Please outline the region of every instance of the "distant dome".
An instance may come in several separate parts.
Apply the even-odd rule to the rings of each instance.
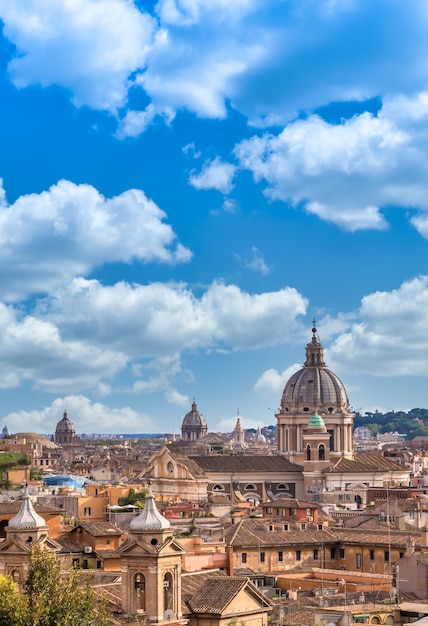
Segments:
[[[44,447],[55,449],[58,446],[50,439],[42,435],[37,433],[25,432],[20,432],[12,435],[12,439],[25,439],[27,443],[34,443],[42,445]]]
[[[306,347],[306,360],[303,367],[292,375],[285,385],[281,401],[281,413],[299,413],[303,411],[312,414],[319,410],[323,413],[348,413],[350,409],[346,389],[339,377],[326,367],[323,357],[323,348],[316,337],[316,328],[312,328],[313,335],[312,340]]]
[[[56,424],[55,438],[55,442],[59,444],[64,444],[73,443],[76,437],[75,432],[74,424],[69,419],[65,410],[62,419]]]
[[[182,439],[185,441],[194,441],[203,437],[206,436],[208,430],[207,423],[204,416],[197,408],[196,402],[193,400],[191,411],[186,414],[182,423]]]

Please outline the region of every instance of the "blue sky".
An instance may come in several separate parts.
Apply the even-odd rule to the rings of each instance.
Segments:
[[[423,0],[167,0],[153,1],[109,0],[0,0],[0,139],[0,380],[1,420],[13,431],[51,432],[66,409],[78,432],[177,432],[194,396],[212,431],[232,431],[238,410],[245,427],[272,424],[286,379],[301,365],[315,316],[328,365],[345,382],[353,409],[365,411],[427,407],[428,291],[428,6]]]

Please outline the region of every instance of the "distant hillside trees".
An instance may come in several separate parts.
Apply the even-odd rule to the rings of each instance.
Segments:
[[[380,433],[394,432],[398,432],[405,435],[407,439],[412,439],[417,436],[428,436],[428,409],[418,408],[414,408],[407,412],[401,411],[391,411],[384,414],[378,411],[372,412],[365,412],[364,415],[357,412],[354,422],[354,427],[364,426],[368,427],[373,435]]]

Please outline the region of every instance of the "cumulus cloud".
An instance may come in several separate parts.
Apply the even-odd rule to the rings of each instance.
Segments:
[[[233,187],[233,180],[237,167],[231,164],[224,162],[218,157],[206,164],[200,173],[191,175],[189,179],[190,184],[197,189],[204,189],[202,190],[214,189],[219,191],[224,194],[230,193]]]
[[[350,331],[340,334],[326,353],[330,368],[361,374],[369,374],[373,376],[427,376],[426,357],[428,342],[426,330],[428,321],[428,276],[421,276],[402,284],[399,288],[389,292],[375,292],[364,297],[358,315],[358,320],[351,326]]]
[[[0,387],[5,388],[16,387],[25,381],[30,383],[33,387],[47,391],[86,389],[94,387],[101,378],[113,378],[126,364],[125,355],[106,347],[98,348],[84,340],[74,339],[68,340],[63,338],[57,326],[49,321],[29,315],[20,320],[19,314],[10,307],[0,304]]]
[[[45,293],[66,283],[76,275],[89,273],[94,267],[107,263],[120,261],[127,262],[137,259],[145,263],[158,262],[174,264],[189,261],[192,252],[177,242],[173,229],[165,222],[166,214],[139,189],[129,190],[113,198],[106,198],[90,185],[77,185],[63,179],[44,193],[22,196],[9,206],[4,197],[0,208],[0,287],[3,297],[7,300],[19,299],[33,293]]]
[[[388,0],[352,2],[301,0],[263,2],[259,0],[162,0],[155,4],[151,15],[146,8],[139,10],[131,0],[89,0],[37,2],[33,0],[0,1],[0,13],[6,37],[16,46],[16,53],[9,63],[10,76],[17,87],[59,85],[69,91],[75,104],[115,112],[126,106],[129,87],[141,86],[154,108],[143,111],[129,111],[118,136],[135,135],[145,129],[157,112],[187,109],[201,117],[218,118],[227,116],[226,101],[259,126],[283,123],[301,110],[309,111],[333,101],[361,100],[389,93],[411,93],[428,79],[425,59],[427,52],[426,29],[428,18],[423,2],[393,3]],[[398,36],[403,45],[396,46]],[[359,45],[364,34],[364,46]]]
[[[190,401],[187,395],[182,394],[175,389],[171,389],[165,393],[165,397],[168,403],[181,407],[185,408],[190,407]]]
[[[115,393],[147,394],[156,392],[171,393],[174,381],[185,383],[193,382],[193,372],[182,367],[182,356],[190,351],[212,349],[242,350],[280,344],[291,334],[298,316],[305,313],[306,302],[297,291],[288,287],[276,292],[251,295],[232,285],[214,283],[198,298],[184,284],[169,284],[131,285],[123,282],[112,286],[102,286],[98,281],[79,278],[66,288],[38,301],[31,314],[24,315],[18,310],[0,303],[0,385],[3,389],[17,387],[25,383],[46,392],[55,393],[89,390],[100,397]],[[184,402],[177,391],[168,397],[170,402]],[[131,382],[120,382],[125,374],[132,374]]]
[[[267,370],[260,375],[254,386],[254,390],[258,395],[267,399],[274,397],[281,398],[284,387],[286,383],[293,373],[299,370],[303,366],[300,364],[296,364],[289,366],[285,371],[279,372],[272,368]]]
[[[423,3],[392,3],[388,0],[352,2],[301,0],[263,2],[259,0],[159,0],[152,9],[138,7],[130,0],[89,0],[37,2],[33,0],[0,1],[0,17],[4,24],[4,34],[16,47],[16,54],[9,61],[9,74],[16,87],[60,85],[69,92],[74,103],[125,115],[117,136],[135,136],[144,131],[158,113],[171,120],[177,110],[186,109],[203,118],[225,118],[228,102],[258,126],[285,123],[302,110],[309,111],[333,101],[361,100],[389,93],[412,93],[428,79],[425,59],[428,46],[425,35],[428,18]],[[151,102],[145,111],[134,111],[127,101],[130,87],[142,89]],[[403,45],[396,46],[398,36]],[[364,46],[359,45],[364,34]]]
[[[295,208],[303,207],[308,212],[350,231],[387,228],[387,223],[381,209],[398,205],[421,212],[411,216],[411,221],[423,236],[428,237],[426,213],[428,209],[428,195],[427,190],[428,160],[426,123],[428,119],[428,94],[423,93],[411,98],[399,97],[387,98],[377,116],[367,112],[336,124],[329,123],[315,115],[289,124],[277,135],[267,133],[241,142],[235,148],[235,154],[241,167],[251,171],[256,181],[263,181],[266,185],[264,192],[269,198],[282,201]]]
[[[82,278],[74,280],[70,287],[56,293],[54,298],[45,301],[39,306],[45,318],[61,328],[65,337],[85,337],[94,345],[125,352],[132,357],[157,357],[171,355],[176,351],[212,347],[227,347],[235,350],[273,345],[283,342],[290,333],[297,317],[305,313],[307,302],[295,289],[287,287],[275,292],[252,294],[243,291],[237,286],[214,282],[198,299],[184,283],[133,285],[122,282],[109,286],[103,286],[96,280],[86,280]]]
[[[10,62],[8,67],[13,83],[20,88],[32,85],[50,86],[54,84],[61,85],[71,92],[73,101],[78,106],[87,105],[93,108],[107,110],[114,112],[126,103],[130,74],[145,66],[155,30],[155,20],[147,14],[140,12],[131,1],[123,0],[85,0],[36,2],[38,0],[17,0],[13,4],[5,0],[0,0],[0,16],[4,23],[4,34],[17,46],[17,53]]]
[[[148,414],[138,412],[128,406],[117,408],[113,408],[98,402],[94,403],[88,398],[82,395],[68,396],[57,398],[48,406],[40,410],[12,412],[4,416],[4,422],[8,425],[9,431],[14,432],[22,431],[22,424],[31,424],[31,431],[49,434],[54,432],[57,423],[62,417],[65,409],[69,418],[73,423],[78,434],[107,433],[125,433],[134,432],[138,433],[153,432],[156,428],[156,420]]]

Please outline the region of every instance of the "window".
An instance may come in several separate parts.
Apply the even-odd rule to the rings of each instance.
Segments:
[[[283,562],[284,558],[283,560],[283,551],[278,551],[278,562]]]
[[[290,514],[291,516],[295,516],[296,514],[296,508],[291,508],[290,510]]]
[[[289,524],[285,523],[287,524],[284,524],[284,528],[283,526],[284,531],[288,531],[289,529]]]
[[[311,508],[306,508],[306,516],[311,516],[312,511]]]
[[[306,530],[306,523],[301,523],[301,530]]]
[[[319,529],[317,530],[323,530],[323,525],[322,524],[318,524],[317,528]]]
[[[110,539],[107,539],[106,541],[106,545],[110,545],[111,543]]]
[[[301,561],[301,550],[297,549],[299,550],[296,550],[295,556],[295,560],[297,561]]]
[[[266,512],[267,510],[267,515],[272,515],[273,510],[272,507],[267,507]]]
[[[265,556],[266,556],[264,551],[260,552],[260,561],[261,563],[265,563]]]
[[[404,552],[400,552],[399,554],[399,558],[404,558]]]
[[[252,484],[248,484],[245,486],[245,490],[256,490],[256,487]]]
[[[389,555],[390,557],[389,551],[384,551],[384,560],[385,562],[389,562]]]
[[[313,551],[313,558],[314,560],[318,560],[319,556],[319,551],[316,547]]]
[[[245,552],[244,551],[241,555],[241,560],[242,564],[246,564],[247,562],[247,553]]]
[[[274,529],[274,527],[271,523],[268,527],[269,532],[270,531],[273,531]]]
[[[340,559],[345,559],[345,549],[340,547],[339,552]]]
[[[375,552],[374,550],[370,550],[370,560],[375,560]]]
[[[84,515],[86,516],[90,516],[91,514],[91,507],[84,507]]]
[[[336,548],[332,547],[334,548],[330,548],[330,558],[332,559],[336,559]]]
[[[356,567],[357,569],[361,569],[362,565],[362,555],[361,553],[357,553],[356,556]]]

